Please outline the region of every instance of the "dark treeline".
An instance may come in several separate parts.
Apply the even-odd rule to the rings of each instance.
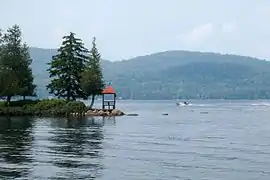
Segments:
[[[63,98],[69,101],[74,101],[77,99],[87,99],[91,96],[92,101],[91,106],[93,105],[95,96],[100,94],[104,86],[103,76],[100,65],[101,57],[96,46],[96,39],[93,37],[92,48],[88,50],[81,39],[77,37],[75,33],[70,32],[68,35],[64,36],[61,46],[59,47],[56,55],[52,57],[52,59],[49,64],[51,68],[43,70],[49,72],[51,80],[47,87],[51,94],[53,94],[59,98]],[[33,81],[34,79],[31,67],[32,60],[29,54],[29,48],[26,42],[22,41],[22,33],[18,25],[15,25],[5,31],[0,31],[0,97],[6,100],[7,104],[10,104],[11,98],[15,96],[21,96],[24,98],[32,96],[36,96],[36,86]]]

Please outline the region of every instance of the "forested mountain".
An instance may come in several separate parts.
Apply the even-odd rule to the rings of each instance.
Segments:
[[[192,98],[243,99],[249,99],[266,98],[270,97],[270,62],[254,58],[234,55],[223,55],[215,53],[207,53],[183,51],[167,51],[149,55],[137,57],[133,59],[114,62],[103,60],[102,64],[105,80],[111,81],[118,93],[118,97],[126,99],[162,99],[185,98]],[[48,96],[45,86],[49,81],[47,70],[48,66],[46,64],[56,52],[56,50],[34,48],[30,48],[30,54],[33,60],[33,72],[36,77],[35,81],[38,86],[38,95],[41,97]]]

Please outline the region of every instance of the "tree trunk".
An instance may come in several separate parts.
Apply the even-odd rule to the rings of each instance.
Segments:
[[[91,110],[94,104],[95,99],[95,95],[92,95],[90,107]]]
[[[67,94],[67,101],[70,101],[70,91],[68,89]]]
[[[26,96],[23,96],[23,101],[25,101],[26,100]]]
[[[7,105],[10,106],[11,96],[7,96]]]

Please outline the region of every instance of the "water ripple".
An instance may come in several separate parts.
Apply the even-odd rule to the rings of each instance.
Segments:
[[[70,119],[39,118],[35,119],[27,118],[0,118],[0,179],[96,179],[103,180],[120,179],[133,180],[181,179],[185,180],[202,179],[212,180],[217,179],[223,180],[230,179],[253,179],[268,180],[270,176],[270,142],[268,111],[265,106],[255,106],[251,107],[246,103],[214,104],[207,106],[194,106],[179,109],[165,103],[145,103],[141,104],[125,104],[120,108],[130,107],[140,109],[138,117],[102,118]],[[169,116],[159,116],[164,112],[168,112]],[[207,112],[206,114],[200,112]]]

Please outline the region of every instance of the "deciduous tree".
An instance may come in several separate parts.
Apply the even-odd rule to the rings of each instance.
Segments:
[[[1,50],[0,61],[0,97],[6,97],[7,101],[10,102],[12,96],[33,96],[36,87],[33,83],[33,78],[32,71],[30,66],[32,62],[28,52],[28,48],[27,44],[22,42],[21,31],[18,25],[15,25],[10,28],[8,28],[6,32],[1,39],[1,47],[0,52]]]

